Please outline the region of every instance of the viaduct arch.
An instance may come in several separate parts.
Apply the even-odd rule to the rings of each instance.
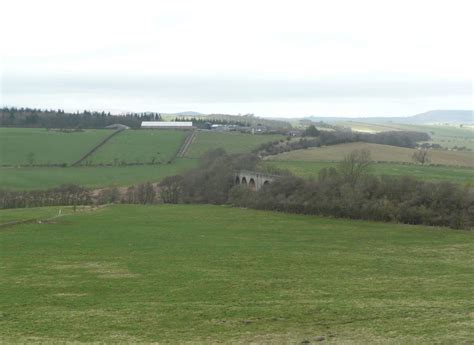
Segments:
[[[246,185],[252,190],[257,191],[267,184],[275,180],[278,176],[274,175],[257,172],[243,170],[235,173],[235,179],[234,177],[235,184],[239,184]]]

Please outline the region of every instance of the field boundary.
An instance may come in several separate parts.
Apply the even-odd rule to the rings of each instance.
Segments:
[[[194,141],[196,136],[196,131],[192,131],[185,139],[183,143],[177,153],[176,157],[181,158],[185,157],[186,154],[189,149],[189,148]]]
[[[112,138],[121,132],[125,130],[124,128],[120,128],[112,133],[106,137],[85,154],[78,160],[71,164],[73,167],[78,165],[91,155]]]

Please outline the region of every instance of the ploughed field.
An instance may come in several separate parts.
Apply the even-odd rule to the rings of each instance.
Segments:
[[[18,219],[50,218],[49,222],[23,224],[0,228],[0,342],[47,343],[72,341],[93,342],[149,342],[182,343],[186,342],[297,343],[322,337],[330,343],[410,343],[422,344],[445,343],[470,343],[474,335],[472,288],[474,284],[473,263],[474,240],[471,232],[455,230],[284,214],[217,206],[176,205],[142,206],[119,205],[100,208],[64,208],[60,217],[50,219],[59,212],[58,208],[0,211],[0,223]]]

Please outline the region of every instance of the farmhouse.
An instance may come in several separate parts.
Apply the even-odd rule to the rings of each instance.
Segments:
[[[163,129],[192,129],[193,127],[193,123],[191,122],[179,121],[142,121],[141,126],[141,128]]]

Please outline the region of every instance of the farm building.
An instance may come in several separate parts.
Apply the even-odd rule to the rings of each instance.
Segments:
[[[179,121],[142,121],[141,126],[141,128],[163,129],[192,129],[193,127],[193,123],[191,122]]]

